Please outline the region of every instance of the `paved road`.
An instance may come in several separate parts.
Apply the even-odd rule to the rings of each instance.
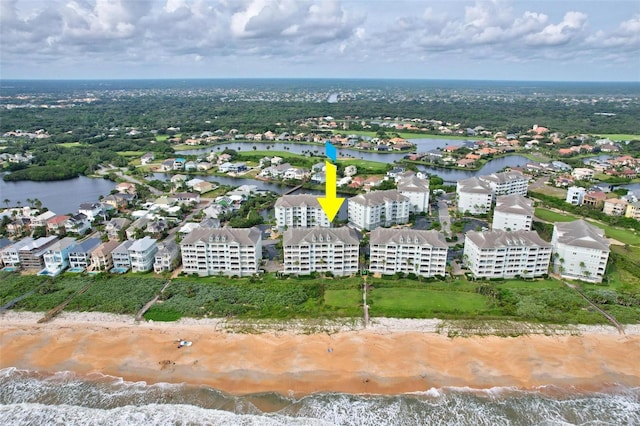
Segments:
[[[130,176],[123,173],[122,170],[113,166],[106,167],[102,165],[102,168],[95,173],[103,175],[113,172],[117,176],[122,179],[132,183],[142,185],[147,187],[153,195],[159,196],[163,194],[162,192],[143,181],[140,181]]]
[[[438,203],[438,207],[439,221],[442,226],[442,232],[446,233],[446,235],[451,236],[451,218],[449,214],[449,208],[448,204],[444,201],[440,200]]]

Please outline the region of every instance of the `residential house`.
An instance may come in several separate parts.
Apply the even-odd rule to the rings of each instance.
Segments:
[[[330,227],[331,224],[327,217],[318,200],[317,196],[310,194],[300,194],[298,195],[284,195],[277,200],[275,204],[275,210],[276,226],[281,230],[288,228],[308,228],[317,226],[322,227]]]
[[[625,214],[625,217],[634,218],[632,219],[640,220],[640,201],[636,201],[628,204],[627,207]]]
[[[353,229],[347,227],[337,228],[325,228],[316,227],[307,229],[287,229],[283,234],[284,268],[284,274],[307,275],[313,272],[330,273],[337,276],[347,276],[358,272],[359,246],[359,240],[357,232]]]
[[[357,167],[354,165],[349,165],[344,168],[344,176],[350,176],[352,177],[356,175],[357,173]]]
[[[125,272],[131,269],[131,258],[129,248],[136,240],[126,240],[119,245],[111,251],[111,255],[113,268],[109,271],[114,272]]]
[[[202,161],[204,162],[199,162],[197,165],[197,170],[202,171],[206,171],[211,169],[212,168],[212,164],[209,162]]]
[[[256,227],[246,229],[225,227],[218,229],[199,228],[186,235],[180,244],[182,256],[183,272],[187,274],[195,273],[201,276],[217,275],[240,276],[258,274],[262,255],[262,232]]]
[[[570,186],[567,191],[566,202],[575,205],[582,205],[584,197],[586,193],[586,189],[582,187]]]
[[[98,238],[89,238],[84,241],[78,243],[74,247],[69,253],[69,264],[71,268],[81,268],[86,270],[91,263],[91,255],[94,250],[103,242]]]
[[[160,172],[168,172],[173,170],[173,167],[175,159],[171,158],[166,160],[165,160],[160,164],[159,169]]]
[[[370,233],[370,264],[369,268],[371,272],[386,275],[391,275],[398,273],[413,274],[426,277],[445,276],[448,246],[443,236],[434,230],[391,229],[377,228]]]
[[[135,196],[131,194],[123,194],[117,193],[115,194],[111,194],[102,198],[102,203],[115,209],[118,210],[126,209],[131,201]]]
[[[140,161],[141,159],[141,165],[145,165],[149,164],[154,161],[155,157],[154,153],[153,152],[149,152],[142,155]]]
[[[50,236],[48,237],[43,237],[35,239],[26,244],[22,245],[18,250],[19,263],[23,269],[42,270],[44,267],[44,255],[50,246],[54,245],[58,240],[58,236]]]
[[[31,218],[30,224],[30,228],[33,229],[37,227],[46,227],[47,225],[47,221],[55,217],[56,215],[54,212],[50,211],[46,211],[36,216]]]
[[[184,158],[177,158],[173,160],[172,170],[177,171],[184,170],[185,165],[186,161]]]
[[[408,222],[411,203],[410,199],[396,190],[387,190],[383,191],[375,191],[355,196],[348,200],[348,214],[349,222],[357,228],[361,230],[367,229],[372,230],[380,226],[390,226],[394,224],[404,224]]]
[[[576,279],[591,282],[601,282],[605,272],[610,251],[610,244],[603,230],[581,219],[580,219],[572,222],[555,222],[551,241],[553,248],[553,270],[563,278]]]
[[[496,206],[494,210],[492,228],[494,230],[514,231],[521,230],[531,231],[534,212],[533,201],[519,194],[497,196]]]
[[[155,258],[155,254],[158,249],[157,244],[155,239],[145,236],[144,238],[136,240],[128,247],[129,255],[131,263],[131,268],[132,272],[146,272],[152,270]]]
[[[595,172],[593,169],[589,168],[574,168],[571,172],[572,177],[573,177],[578,180],[590,180],[594,178]]]
[[[79,213],[68,218],[65,222],[65,229],[67,233],[73,233],[81,235],[85,233],[91,229],[91,223],[85,214]]]
[[[286,180],[289,179],[302,180],[309,177],[310,176],[310,172],[308,169],[296,167],[289,167],[291,168],[287,169],[282,178]]]
[[[63,271],[69,266],[69,252],[76,246],[76,240],[70,237],[66,237],[58,240],[47,249],[43,256],[44,264],[45,265],[44,269],[39,272],[38,275],[45,275],[55,277]]]
[[[493,230],[484,232],[468,231],[465,236],[465,241],[463,255],[463,263],[476,278],[490,278],[541,277],[548,273],[552,249],[550,244],[541,239],[536,231],[526,231],[522,230],[514,231]]]
[[[469,214],[484,214],[488,213],[491,207],[494,194],[492,187],[487,182],[483,181],[476,177],[461,180],[457,182],[456,190],[457,202],[457,210],[462,213]]]
[[[144,216],[137,219],[127,227],[125,232],[127,239],[131,240],[135,239],[137,235],[138,235],[146,229],[147,225],[151,220],[148,216]]]
[[[627,208],[628,202],[624,200],[615,198],[613,198],[604,200],[603,213],[610,216],[624,216]]]
[[[160,273],[168,271],[173,271],[178,264],[180,251],[179,250],[179,246],[172,240],[158,243],[158,249],[155,254],[153,268],[155,273]]]
[[[107,233],[109,240],[113,241],[117,241],[121,239],[121,236],[123,236],[126,229],[131,223],[131,220],[124,218],[119,217],[111,219],[106,225],[105,230]]]
[[[128,182],[121,182],[116,185],[115,189],[118,193],[123,194],[135,194],[136,192],[136,187],[134,183]]]
[[[193,193],[189,192],[177,192],[172,195],[172,198],[174,198],[178,204],[185,204],[192,205],[196,204],[200,202],[200,194]]]
[[[605,192],[599,191],[587,191],[583,197],[582,205],[590,206],[597,209],[601,209],[603,207],[604,201],[607,197]]]
[[[410,203],[410,211],[415,213],[426,212],[429,210],[429,196],[430,192],[428,179],[422,179],[414,175],[405,177],[401,177],[397,184],[397,188],[398,192],[408,198]]]
[[[246,163],[242,162],[233,162],[235,163],[225,162],[227,163],[220,164],[218,167],[218,171],[222,173],[229,173],[227,172],[237,173],[242,172],[248,170]]]
[[[111,254],[114,249],[118,247],[121,243],[118,241],[108,241],[99,245],[96,249],[92,251],[91,256],[91,263],[87,271],[110,271],[113,267],[113,262]]]
[[[9,245],[4,246],[0,251],[0,257],[2,257],[2,262],[5,267],[9,267],[16,268],[21,265],[19,251],[22,247],[27,246],[35,240],[31,237],[26,237]]]
[[[103,214],[102,204],[98,203],[83,203],[79,205],[78,214],[84,214],[90,222],[94,222],[97,217]]]
[[[65,230],[65,222],[71,217],[67,215],[57,215],[47,220],[47,229],[49,233],[57,233],[61,230]]]
[[[186,175],[182,174],[174,174],[170,179],[171,184],[175,186],[180,186],[184,181],[185,183],[188,177]]]
[[[193,171],[197,170],[197,163],[194,161],[187,161],[184,166],[184,170],[187,171]]]

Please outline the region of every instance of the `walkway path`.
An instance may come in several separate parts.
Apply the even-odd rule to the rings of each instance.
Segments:
[[[616,318],[612,315],[600,308],[587,297],[578,286],[565,282],[564,284],[573,289],[584,299],[595,309],[601,314],[610,322],[614,325],[620,334],[624,335],[625,333],[622,324],[618,322]]]

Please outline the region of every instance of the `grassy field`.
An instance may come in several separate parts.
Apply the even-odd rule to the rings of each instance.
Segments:
[[[143,155],[146,153],[143,151],[119,151],[115,153],[118,155],[128,157],[138,157]]]
[[[600,135],[597,135],[602,138],[606,138],[610,139],[614,141],[619,141],[636,140],[640,140],[640,135],[630,134],[604,134]]]
[[[528,281],[511,280],[501,281],[468,281],[462,278],[451,281],[421,281],[391,277],[375,278],[369,277],[367,294],[371,317],[466,319],[510,319],[562,324],[571,323],[605,323],[604,317],[590,309],[586,301],[560,281],[551,279]],[[172,321],[182,317],[221,317],[271,319],[316,318],[320,319],[357,318],[362,316],[362,277],[328,279],[304,277],[282,279],[270,274],[260,278],[183,277],[174,279],[161,298],[144,316],[149,320]],[[0,300],[4,303],[37,287],[37,292],[15,305],[16,310],[47,311],[75,294],[66,310],[134,314],[159,291],[166,281],[151,275],[93,276],[66,274],[54,279],[12,274],[0,279]],[[640,282],[629,270],[612,268],[608,285],[582,285],[600,305],[614,313],[623,322],[640,322]],[[75,295],[77,291],[89,283],[94,283],[85,294]],[[631,247],[629,255],[640,254],[640,248]]]
[[[67,148],[81,146],[81,143],[79,142],[66,142],[68,143],[63,143],[57,144],[60,146]]]
[[[538,193],[549,196],[551,196],[562,199],[566,199],[567,191],[566,189],[556,187],[548,185],[544,185],[539,187],[532,190],[531,191],[533,194]]]
[[[553,223],[558,222],[567,222],[576,220],[580,218],[579,216],[576,216],[570,213],[562,213],[542,208],[537,207],[534,214],[536,218],[545,221]]]

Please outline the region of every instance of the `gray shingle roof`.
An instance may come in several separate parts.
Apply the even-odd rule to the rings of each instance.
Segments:
[[[360,204],[366,206],[383,204],[388,201],[397,201],[401,202],[410,200],[407,197],[401,194],[396,190],[386,190],[382,191],[373,191],[365,194],[361,194],[353,197],[349,199],[348,203],[355,203]]]
[[[551,247],[551,244],[541,239],[536,231],[527,231],[523,230],[511,231],[494,230],[490,231],[479,232],[475,231],[468,231],[466,235],[474,244],[480,248],[491,248],[524,247]]]
[[[317,208],[320,208],[320,205],[317,199],[317,196],[312,194],[299,194],[295,195],[284,195],[277,200],[274,207],[298,207],[305,206]]]
[[[346,227],[338,228],[326,228],[316,227],[314,228],[295,228],[286,230],[283,234],[283,245],[287,246],[294,245],[298,245],[304,243],[316,243],[325,242],[349,244],[359,244],[359,240],[357,232],[354,229]]]
[[[472,177],[470,178],[461,180],[457,182],[457,188],[459,192],[472,193],[489,194],[494,193],[488,183],[482,181],[476,177]]]
[[[609,241],[605,238],[603,230],[581,219],[571,222],[559,222],[555,224],[553,233],[557,235],[556,240],[561,243],[571,246],[590,248],[608,251],[610,245]]]
[[[398,182],[397,187],[398,191],[417,192],[429,192],[429,181],[425,179],[421,179],[416,176],[407,176],[409,177],[404,177]]]
[[[370,235],[370,244],[386,244],[390,243],[401,244],[415,244],[432,246],[433,247],[444,248],[448,247],[443,236],[438,232],[434,230],[391,229],[381,228],[375,228]]]
[[[210,242],[214,243],[227,242],[225,243],[235,242],[241,245],[255,245],[261,238],[261,231],[257,228],[237,228],[226,227],[222,228],[216,228],[212,229],[208,228],[199,228],[195,229],[185,236],[181,243],[182,245],[189,244],[193,244],[199,242],[209,243]],[[219,241],[215,241],[217,237]]]
[[[513,194],[511,195],[498,196],[497,198],[495,210],[497,212],[501,212],[518,214],[525,215],[534,215],[533,201],[519,194]]]

